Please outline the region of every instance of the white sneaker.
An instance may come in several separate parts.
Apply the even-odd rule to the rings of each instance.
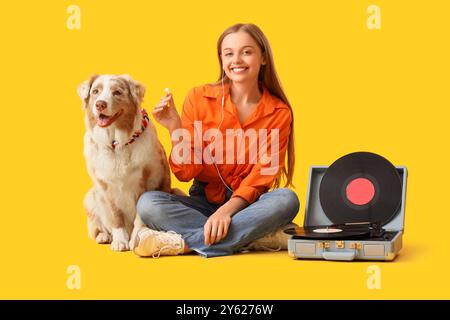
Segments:
[[[161,255],[176,255],[184,253],[184,241],[181,236],[173,231],[164,232],[162,231],[157,231],[144,227],[137,232],[136,238],[134,242],[136,246],[132,249],[136,255],[143,257],[152,257],[157,258]]]
[[[249,250],[264,251],[271,251],[273,252],[283,250],[288,250],[288,241],[291,236],[285,233],[284,230],[299,226],[294,223],[289,223],[288,225],[284,226],[273,232],[263,237],[252,242],[241,250],[247,251]]]

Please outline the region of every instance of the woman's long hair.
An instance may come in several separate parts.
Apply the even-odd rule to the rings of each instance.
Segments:
[[[261,66],[258,77],[258,81],[263,83],[270,93],[284,102],[290,108],[292,121],[287,150],[287,168],[283,166],[282,170],[276,178],[272,186],[274,188],[279,187],[282,176],[284,176],[286,180],[285,187],[291,186],[294,187],[292,181],[295,163],[294,129],[294,120],[292,108],[284,92],[279,78],[275,69],[272,51],[268,41],[266,37],[259,27],[253,24],[235,24],[224,31],[219,38],[217,44],[217,51],[219,60],[220,74],[217,84],[229,80],[223,71],[223,64],[221,54],[221,48],[223,40],[227,35],[240,31],[244,31],[252,37],[260,47],[263,56],[267,64]]]

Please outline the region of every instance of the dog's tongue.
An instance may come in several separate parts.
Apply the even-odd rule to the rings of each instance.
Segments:
[[[110,117],[104,115],[100,115],[97,120],[97,124],[100,126],[104,126],[108,125],[108,123],[110,119]]]

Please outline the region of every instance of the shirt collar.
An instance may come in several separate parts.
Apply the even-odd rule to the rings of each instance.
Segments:
[[[217,98],[222,96],[222,86],[220,82],[216,84],[210,84],[203,86],[203,96],[209,98]],[[225,94],[228,94],[229,90],[229,84],[227,83],[224,84]]]
[[[258,104],[256,113],[252,119],[245,124],[247,125],[257,119],[268,115],[273,113],[277,108],[288,108],[281,100],[270,94],[269,90],[263,85],[263,94]],[[203,86],[203,95],[204,97],[216,99],[220,104],[222,96],[222,86],[220,82],[216,84],[212,84]],[[229,83],[224,83],[225,102],[229,99]],[[225,109],[227,109],[227,103],[225,103]],[[229,111],[232,112],[231,108]]]

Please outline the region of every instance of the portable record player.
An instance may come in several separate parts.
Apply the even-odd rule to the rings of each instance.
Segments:
[[[402,239],[404,224],[407,170],[405,166],[395,167],[386,159],[376,154],[367,152],[356,152],[342,157],[334,162],[330,167],[324,166],[314,166],[310,168],[309,181],[304,222],[304,226],[284,230],[292,236],[288,241],[288,251],[290,256],[301,259],[319,259],[349,261],[354,260],[393,260],[402,247]]]

